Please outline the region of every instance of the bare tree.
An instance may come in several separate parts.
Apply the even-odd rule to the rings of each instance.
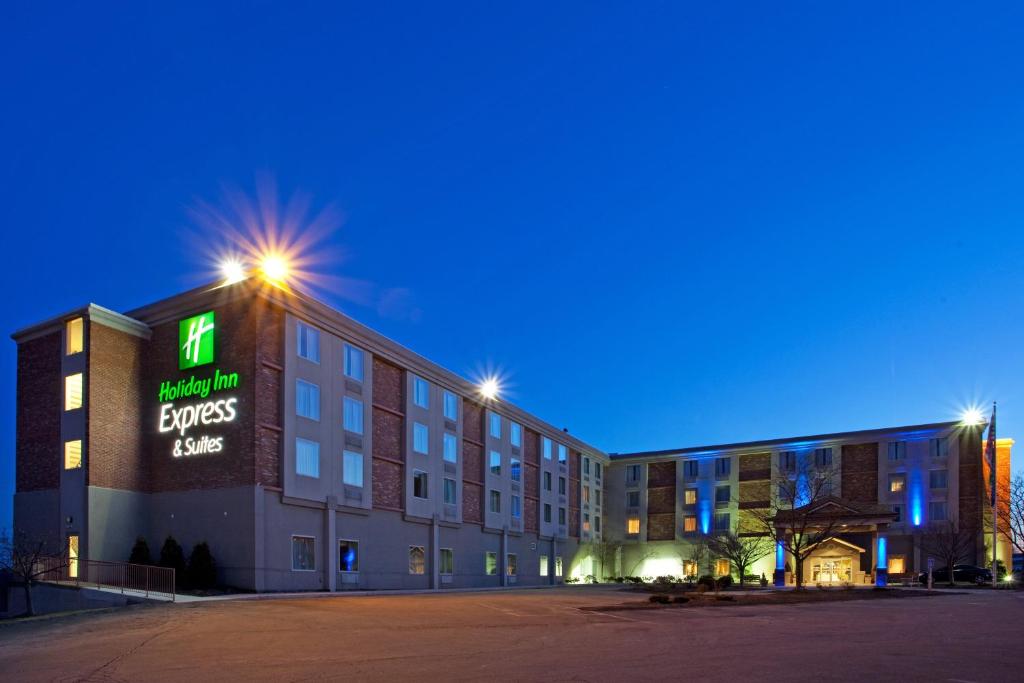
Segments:
[[[1016,553],[1024,553],[1024,476],[1017,474],[1010,483],[1007,500],[999,502],[997,506],[998,520],[998,531],[1007,538],[1012,545]]]
[[[958,525],[952,521],[932,523],[921,537],[921,547],[927,553],[944,561],[946,567],[949,571],[949,586],[955,585],[953,568],[957,564],[971,557],[975,549],[975,544],[978,534],[978,528],[973,525]]]
[[[730,532],[726,532],[708,538],[707,543],[709,550],[716,555],[729,560],[739,573],[739,580],[740,586],[744,586],[747,569],[758,560],[768,555],[772,550],[772,542],[766,537],[741,535]]]
[[[706,536],[702,536],[693,541],[682,550],[679,557],[683,560],[684,568],[684,578],[688,575],[685,570],[685,563],[690,562],[697,568],[695,579],[701,575],[701,564],[706,560],[710,560],[710,555],[708,539]]]
[[[635,573],[640,566],[644,561],[653,557],[656,555],[656,550],[651,548],[646,543],[642,546],[632,546],[635,547],[639,547],[643,548],[643,552],[636,558],[628,572],[624,572],[624,576],[635,576]]]
[[[12,535],[0,538],[0,569],[8,571],[23,585],[27,616],[35,615],[32,599],[32,586],[45,576],[51,576],[55,578],[63,578],[64,570],[70,563],[67,547],[41,537],[33,536],[15,529]]]
[[[803,589],[803,564],[817,546],[830,537],[841,522],[841,510],[829,510],[829,503],[832,498],[833,482],[838,481],[837,472],[830,462],[816,462],[805,457],[801,459],[795,453],[791,461],[781,463],[772,479],[767,507],[745,510],[749,527],[771,541],[771,545],[780,544],[793,559],[796,589]]]
[[[606,572],[606,568],[610,565],[614,568],[615,558],[623,546],[620,542],[600,540],[588,543],[589,549],[589,555],[597,560],[600,568],[594,572],[594,577],[610,578],[610,575]]]

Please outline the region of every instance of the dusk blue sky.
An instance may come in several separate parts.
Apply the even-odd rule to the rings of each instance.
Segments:
[[[1024,81],[1021,4],[776,3],[517,3],[305,5],[189,3],[155,9],[8,4],[0,32],[0,218],[5,250],[0,328],[6,333],[89,302],[124,311],[199,284],[222,239],[193,218],[202,203],[227,211],[226,186],[254,197],[263,177],[275,179],[282,203],[297,193],[310,197],[312,215],[331,206],[342,216],[321,270],[356,282],[328,295],[342,311],[467,377],[489,364],[505,369],[514,402],[606,451],[655,449],[956,419],[964,404],[1000,402],[1000,436],[1020,433],[1024,284]],[[15,344],[10,340],[0,358],[0,528],[9,525],[14,463]]]

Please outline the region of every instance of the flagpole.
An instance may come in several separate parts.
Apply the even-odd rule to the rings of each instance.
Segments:
[[[992,589],[998,589],[997,522],[997,483],[998,477],[996,469],[997,465],[997,448],[995,434],[996,402],[993,402],[992,420],[989,427],[990,431],[989,440],[991,447],[990,465],[991,469],[990,480],[992,488],[991,494],[992,512]]]

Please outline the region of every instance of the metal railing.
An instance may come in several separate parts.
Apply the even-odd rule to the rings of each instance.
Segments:
[[[53,557],[44,557],[39,560],[40,565],[37,575],[37,580],[84,587],[94,586],[98,589],[110,589],[119,590],[123,594],[130,591],[140,593],[147,597],[153,594],[169,595],[171,602],[175,601],[175,569],[169,568],[120,562],[101,561],[80,558],[69,561],[65,558]]]

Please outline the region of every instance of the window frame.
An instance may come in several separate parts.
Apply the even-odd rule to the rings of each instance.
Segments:
[[[426,471],[414,468],[412,472],[413,482],[412,493],[412,497],[421,500],[429,500],[429,473]],[[416,492],[417,488],[420,488],[425,495],[419,496]]]
[[[429,426],[417,421],[413,421],[413,439],[412,448],[413,452],[421,455],[425,455],[429,456],[430,440],[430,433]],[[425,450],[419,450],[421,433],[423,437]]]
[[[339,573],[350,574],[357,574],[359,571],[359,558],[360,554],[359,547],[359,541],[355,539],[344,539],[338,538],[338,550],[339,554],[338,559],[338,569]],[[346,544],[351,547],[354,547],[355,553],[355,569],[342,569],[343,563],[343,557],[341,553],[342,544]]]
[[[297,319],[296,322],[296,356],[314,364],[320,365],[321,359],[320,329],[314,326]],[[315,358],[303,354],[303,330],[313,333],[311,338],[315,341]],[[309,350],[308,337],[307,339],[307,351]]]
[[[365,484],[364,467],[364,455],[360,452],[343,449],[342,458],[342,481],[343,485],[362,488]],[[349,482],[350,461],[358,462],[359,483]]]
[[[316,536],[310,535],[293,533],[291,536],[291,571],[310,572],[316,572]],[[295,567],[296,562],[295,543],[296,539],[302,539],[312,541],[312,551],[310,554],[312,561],[312,567],[308,568]]]
[[[408,570],[409,575],[417,576],[421,576],[425,575],[426,565],[426,561],[425,546],[417,545],[410,545],[408,548]],[[419,571],[416,571],[417,568],[414,564],[414,553],[418,550],[419,558]]]
[[[320,448],[321,444],[317,441],[300,437],[295,437],[294,460],[294,467],[295,475],[315,479],[320,479]],[[315,446],[315,456],[316,474],[310,474],[299,471],[299,442],[307,444],[311,444]]]
[[[347,395],[343,397],[343,429],[353,434],[364,435],[365,426],[365,407],[363,401]],[[353,413],[358,413],[358,430],[349,428],[348,420],[350,413],[349,406],[357,406]]]
[[[365,353],[362,349],[344,341],[343,346],[343,376],[358,382],[363,382],[365,375]],[[358,365],[358,376],[354,373],[355,365]],[[358,358],[358,364],[353,363],[353,358]]]

